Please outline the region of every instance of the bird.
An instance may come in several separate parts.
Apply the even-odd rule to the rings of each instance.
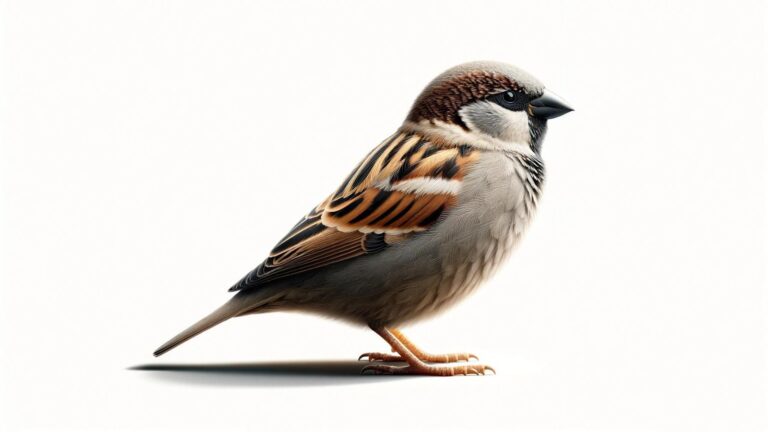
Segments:
[[[531,74],[511,64],[492,61],[477,61],[454,66],[436,77],[419,94],[399,129],[369,152],[334,192],[310,211],[277,243],[263,262],[228,289],[235,294],[220,307],[158,348],[153,355],[159,356],[195,336],[231,318],[277,311],[298,311],[318,314],[369,327],[389,344],[392,353],[366,352],[357,359],[367,361],[360,373],[373,374],[451,376],[497,373],[471,353],[432,354],[419,348],[400,331],[401,326],[435,315],[469,295],[500,266],[519,242],[534,215],[541,196],[546,172],[541,153],[548,121],[574,110]]]

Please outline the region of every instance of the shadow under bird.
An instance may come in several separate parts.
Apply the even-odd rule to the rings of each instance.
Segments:
[[[389,344],[395,354],[367,353],[360,356],[370,361],[361,371],[382,374],[417,374],[446,376],[484,373],[494,369],[475,361],[477,357],[469,353],[431,354],[424,352],[405,337],[396,327],[432,315],[465,297],[498,268],[521,238],[537,207],[545,177],[541,148],[548,121],[573,110],[547,90],[536,78],[516,67],[498,62],[474,62],[453,67],[433,80],[419,95],[401,127],[368,154],[333,193],[301,219],[274,248],[265,260],[230,289],[236,293],[228,302],[157,349],[153,355],[158,356],[206,330],[233,317],[282,310],[314,312],[369,326]],[[405,362],[401,366],[384,362]]]

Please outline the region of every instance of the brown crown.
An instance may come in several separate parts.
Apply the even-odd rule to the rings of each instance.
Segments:
[[[484,99],[491,95],[510,89],[519,90],[518,84],[505,75],[497,73],[480,71],[473,71],[444,80],[431,83],[417,98],[406,120],[415,122],[439,120],[466,128],[459,115],[459,111],[465,104]]]

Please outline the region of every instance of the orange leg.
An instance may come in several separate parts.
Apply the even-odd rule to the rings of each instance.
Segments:
[[[380,327],[370,327],[379,335],[388,342],[397,356],[393,355],[377,353],[365,353],[359,358],[368,357],[370,361],[399,361],[406,362],[407,366],[398,366],[379,364],[371,364],[363,368],[361,373],[370,372],[376,374],[392,374],[399,375],[403,374],[444,376],[465,375],[484,375],[486,371],[496,371],[489,366],[475,363],[451,366],[438,366],[427,363],[427,361],[444,363],[470,359],[478,357],[466,353],[458,354],[436,355],[426,354],[419,350],[397,330]],[[415,349],[420,355],[416,355]]]
[[[463,361],[468,361],[471,359],[479,360],[476,355],[469,353],[430,354],[425,352],[420,349],[401,332],[397,329],[389,327],[388,331],[398,340],[413,354],[420,360],[424,362],[437,363],[449,363]],[[369,352],[361,355],[358,360],[362,360],[367,357],[368,361],[399,362],[407,361],[399,355],[375,352]],[[394,346],[392,351],[395,351]]]

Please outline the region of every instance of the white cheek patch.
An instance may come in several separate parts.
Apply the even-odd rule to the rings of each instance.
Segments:
[[[497,107],[504,112],[507,121],[507,125],[503,133],[500,138],[506,141],[519,142],[523,142],[530,145],[531,138],[529,126],[529,119],[527,113],[524,111],[512,111]]]
[[[494,103],[486,101],[479,101],[462,108],[459,113],[462,119],[472,131],[486,134],[494,138],[507,142],[523,143],[529,145],[531,141],[528,120],[528,114],[524,111],[514,111],[508,110]]]

